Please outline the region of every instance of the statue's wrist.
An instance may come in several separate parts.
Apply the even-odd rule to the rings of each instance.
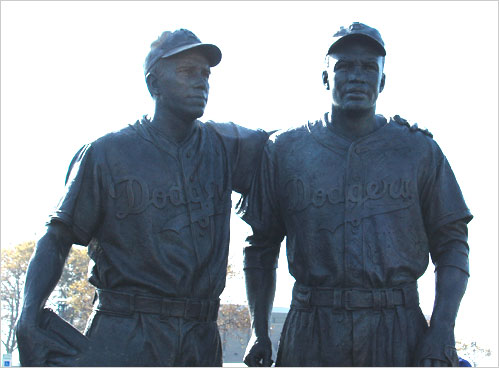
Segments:
[[[40,308],[27,308],[25,307],[22,312],[19,319],[20,323],[21,324],[27,326],[34,325],[38,325],[38,324],[40,320],[42,309]]]
[[[435,317],[431,319],[430,323],[430,327],[436,329],[442,329],[450,331],[453,331],[454,329],[455,324],[455,320],[451,318],[439,317]]]
[[[253,334],[254,338],[258,341],[261,341],[270,340],[269,332],[267,330],[255,329],[253,330]]]

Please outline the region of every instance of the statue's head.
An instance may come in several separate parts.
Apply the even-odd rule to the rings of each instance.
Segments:
[[[341,27],[339,31],[335,33],[333,41],[326,54],[326,69],[323,73],[323,82],[328,90],[331,90],[333,107],[348,110],[362,110],[374,108],[379,94],[383,90],[385,82],[385,76],[383,72],[386,52],[383,41],[380,34],[377,30],[362,23],[355,22],[347,28]]]
[[[221,60],[222,55],[220,50],[216,45],[202,43],[198,37],[190,31],[185,29],[180,29],[173,32],[167,31],[163,32],[158,39],[151,44],[151,49],[146,58],[144,65],[144,71],[148,88],[154,100],[163,107],[188,120],[197,118],[203,115],[208,96],[210,68],[216,66]]]

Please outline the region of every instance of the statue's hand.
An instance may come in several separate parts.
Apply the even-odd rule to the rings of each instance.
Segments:
[[[60,357],[69,356],[73,356],[77,354],[77,350],[70,346],[54,339],[40,327],[38,321],[34,318],[27,317],[22,314],[16,325],[16,333],[18,344],[20,362],[22,366],[47,366],[50,358],[55,355]]]
[[[458,358],[455,346],[454,329],[451,327],[446,327],[430,326],[417,347],[415,366],[436,367],[458,366]]]
[[[244,362],[247,366],[254,367],[269,367],[273,364],[272,355],[272,345],[269,337],[258,338],[253,334],[248,343],[247,348],[245,354]]]

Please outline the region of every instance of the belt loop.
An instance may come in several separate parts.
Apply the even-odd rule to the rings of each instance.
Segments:
[[[198,317],[200,321],[207,322],[208,320],[208,318],[207,318],[210,307],[210,302],[201,301],[200,304],[199,315]]]
[[[129,305],[130,315],[134,314],[135,310],[135,305],[136,307],[135,301],[136,295],[134,294],[129,294],[130,302],[129,300]]]
[[[213,302],[210,300],[208,300],[208,301],[205,308],[203,308],[206,313],[204,319],[206,322],[210,321],[212,313],[213,313],[214,308]]]
[[[378,310],[380,310],[382,305],[381,304],[381,291],[378,289],[372,289],[371,294],[372,292],[373,304],[373,309]]]
[[[343,306],[345,310],[352,310],[351,306],[350,304],[352,300],[351,301],[352,290],[342,290],[342,297],[343,295],[342,302],[342,306]]]
[[[159,315],[161,321],[167,319],[168,315],[168,304],[166,299],[164,298],[162,298],[161,300],[160,317]]]
[[[210,300],[208,305],[207,320],[207,321],[211,321],[215,320],[215,322],[218,318],[218,313],[219,309],[218,306],[217,301],[212,301]]]
[[[183,306],[183,318],[185,319],[189,319],[189,316],[187,315],[189,310],[190,303],[189,301],[185,301],[183,304],[182,302]]]
[[[405,305],[415,305],[419,304],[419,297],[417,289],[417,283],[412,283],[404,285],[401,289],[400,289],[402,293],[402,297],[403,299],[402,304]]]
[[[394,290],[390,288],[385,290],[386,302],[386,308],[394,308],[395,304],[394,303],[394,293],[393,295]]]
[[[211,319],[215,316],[211,316],[215,314],[216,306],[214,301],[209,300],[207,304],[207,308],[206,312],[205,321],[211,321]]]
[[[334,290],[333,288],[333,309],[340,309],[342,305],[342,293],[343,291],[344,290],[335,288]]]
[[[214,313],[214,315],[212,318],[210,314],[210,318],[210,320],[218,321],[218,316],[220,304],[220,300],[219,298],[213,302],[213,311],[210,313]]]
[[[309,308],[317,303],[316,298],[314,295],[315,293],[315,289],[309,289],[305,291],[304,299],[301,300],[302,303],[305,304],[305,308]]]

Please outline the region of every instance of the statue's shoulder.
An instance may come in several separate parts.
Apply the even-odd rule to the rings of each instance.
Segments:
[[[427,129],[422,128],[418,126],[418,123],[410,124],[407,120],[403,118],[398,115],[394,115],[390,120],[390,122],[397,124],[395,125],[403,128],[401,129],[405,129],[410,133],[420,133],[432,139],[433,139],[433,134]]]
[[[136,144],[141,140],[141,138],[147,139],[147,132],[142,128],[140,120],[135,123],[136,124],[131,124],[117,130],[109,132],[106,134],[96,139],[89,144],[94,152],[105,152],[116,149],[117,146],[121,148]]]
[[[303,137],[309,134],[308,124],[298,124],[300,125],[295,125],[288,128],[274,131],[269,137],[269,141],[274,144],[281,145],[287,145],[292,143],[298,140],[303,139]]]

